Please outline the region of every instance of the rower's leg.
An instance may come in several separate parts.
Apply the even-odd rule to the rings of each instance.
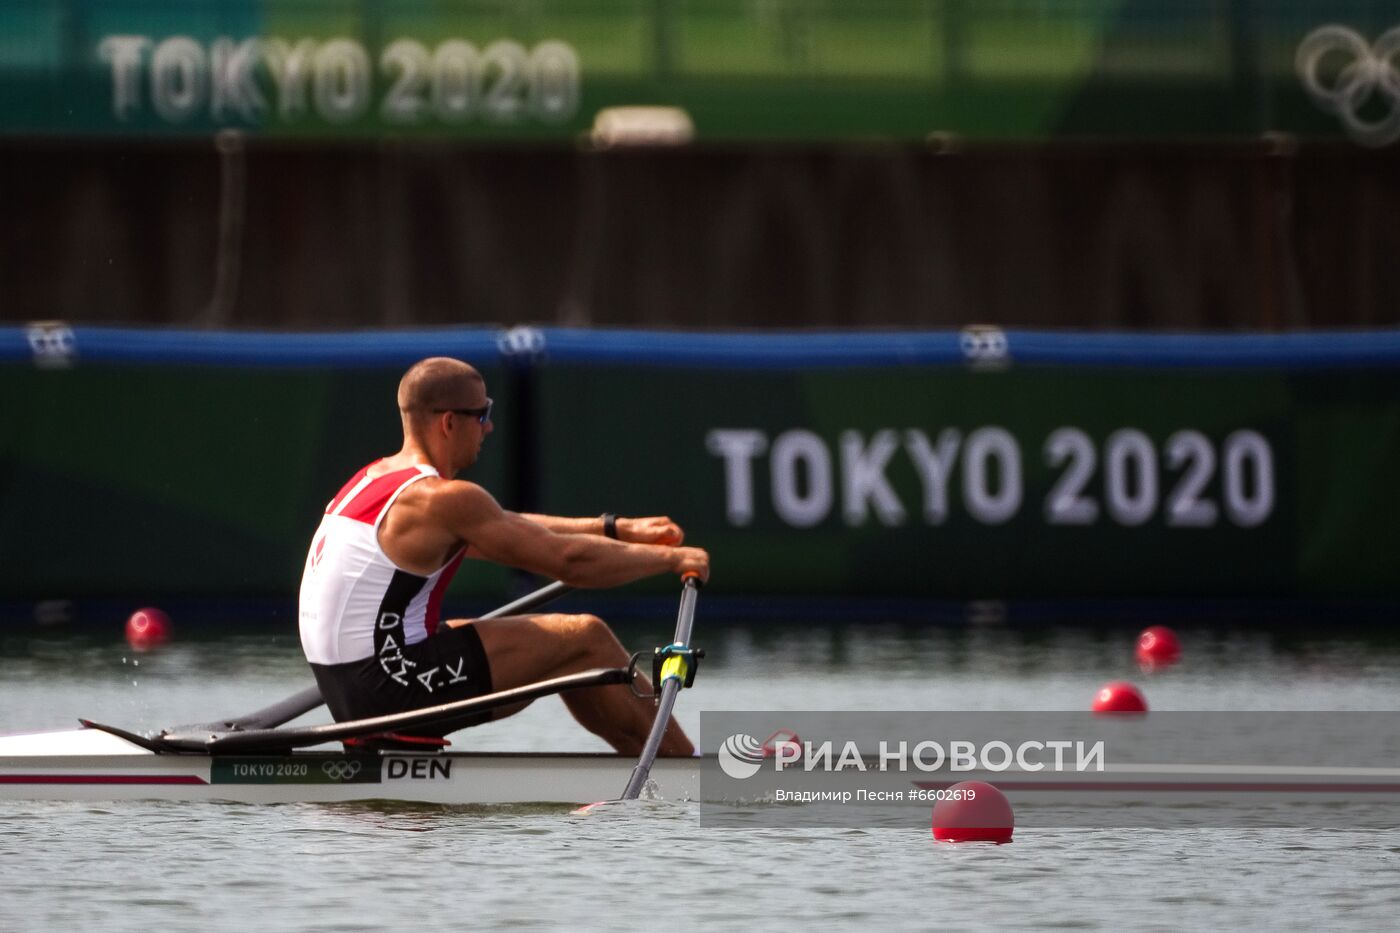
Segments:
[[[598,667],[626,667],[629,655],[603,620],[591,615],[546,614],[481,620],[454,620],[448,625],[472,624],[477,630],[490,663],[493,690],[503,690]],[[651,699],[636,697],[627,685],[620,685],[571,690],[560,695],[573,715],[588,730],[601,737],[622,754],[640,754],[654,719],[655,705]],[[659,754],[666,756],[688,756],[694,753],[694,746],[674,721],[668,725]],[[637,689],[649,693],[647,678],[639,675]]]

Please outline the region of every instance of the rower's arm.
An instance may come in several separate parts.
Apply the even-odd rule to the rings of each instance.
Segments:
[[[652,516],[639,518],[616,517],[615,528],[619,540],[632,543],[678,545],[683,542],[684,534],[680,526],[667,516]],[[520,513],[522,517],[541,525],[558,534],[589,535],[605,535],[604,517],[575,518],[526,513]]]
[[[557,534],[580,534],[603,535],[603,520],[601,516],[589,518],[576,518],[527,513],[518,513],[521,517],[540,525]]]
[[[599,588],[620,585],[657,574],[694,572],[708,578],[709,557],[702,549],[631,543],[586,533],[557,533],[541,522],[504,509],[481,487],[468,483],[450,483],[440,493],[442,501],[435,504],[435,512],[447,521],[454,534],[470,543],[467,554],[553,578],[575,587]]]

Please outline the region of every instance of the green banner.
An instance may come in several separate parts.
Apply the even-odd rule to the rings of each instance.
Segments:
[[[283,596],[293,607],[308,547],[326,504],[358,468],[398,450],[401,439],[395,394],[402,367],[345,371],[88,364],[68,369],[0,366],[0,501],[0,597],[48,599],[119,596],[153,599],[175,596]],[[504,570],[469,560],[458,575],[453,593],[499,596],[506,588]],[[502,489],[504,457],[500,445],[487,444],[473,472],[492,490]],[[483,367],[501,412],[510,411],[510,388],[493,367]]]
[[[480,462],[467,473],[510,508],[523,500],[556,515],[671,515],[713,556],[715,585],[730,594],[936,597],[941,599],[1167,597],[1400,597],[1400,379],[1393,368],[1344,370],[1214,369],[1010,365],[731,369],[720,365],[545,361],[514,375],[498,363],[482,367],[499,415]],[[340,370],[80,362],[70,368],[0,366],[0,598],[36,599],[264,596],[294,601],[309,542],[326,503],[357,468],[399,446],[395,367]],[[507,591],[505,570],[468,561],[453,592],[493,598]]]
[[[555,365],[541,371],[542,450],[546,452],[544,506],[565,513],[670,514],[684,524],[691,542],[713,550],[715,582],[731,592],[942,597],[946,598],[1395,596],[1400,593],[1400,531],[1391,518],[1400,512],[1400,383],[1393,374],[1092,370],[1021,367],[995,373],[948,369],[839,370],[780,373],[706,371],[683,374]]]
[[[404,0],[196,0],[175,4],[106,0],[0,0],[0,132],[12,135],[199,135],[221,128],[292,137],[410,135],[508,140],[569,140],[595,129],[606,138],[827,139],[874,136],[919,139],[934,134],[1000,139],[1071,137],[1256,137],[1269,132],[1348,137],[1380,147],[1400,138],[1393,52],[1400,16],[1392,7],[1355,0],[1296,0],[1266,4],[1240,0],[1098,0],[1050,4],[1037,0],[869,0],[855,4],[815,0]]]

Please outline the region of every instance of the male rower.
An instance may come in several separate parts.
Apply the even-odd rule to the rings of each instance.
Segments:
[[[492,432],[492,404],[479,371],[456,359],[430,358],[413,365],[402,378],[396,394],[404,431],[401,450],[358,471],[330,502],[309,550],[300,593],[299,625],[303,648],[328,707],[339,722],[442,704],[599,667],[626,667],[630,658],[607,625],[594,615],[553,614],[439,621],[441,598],[463,557],[480,558],[523,569],[579,587],[611,587],[660,573],[693,574],[708,579],[709,555],[701,548],[681,547],[682,529],[668,518],[569,518],[520,514],[503,509],[483,487],[454,477],[476,461],[486,436]],[[639,754],[650,728],[655,707],[625,684],[568,691],[561,696],[579,722],[623,754]],[[672,721],[661,744],[661,755],[693,755],[692,743]],[[501,718],[525,708],[522,704],[481,714],[474,724]]]

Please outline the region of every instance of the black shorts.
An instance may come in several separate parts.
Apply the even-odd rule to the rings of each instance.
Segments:
[[[363,660],[331,665],[311,664],[320,691],[335,721],[348,721],[408,711],[492,693],[489,661],[473,624],[447,629],[415,644]],[[455,725],[454,729],[491,721],[493,714],[489,709]],[[429,726],[398,730],[413,735],[444,735],[441,730]]]

